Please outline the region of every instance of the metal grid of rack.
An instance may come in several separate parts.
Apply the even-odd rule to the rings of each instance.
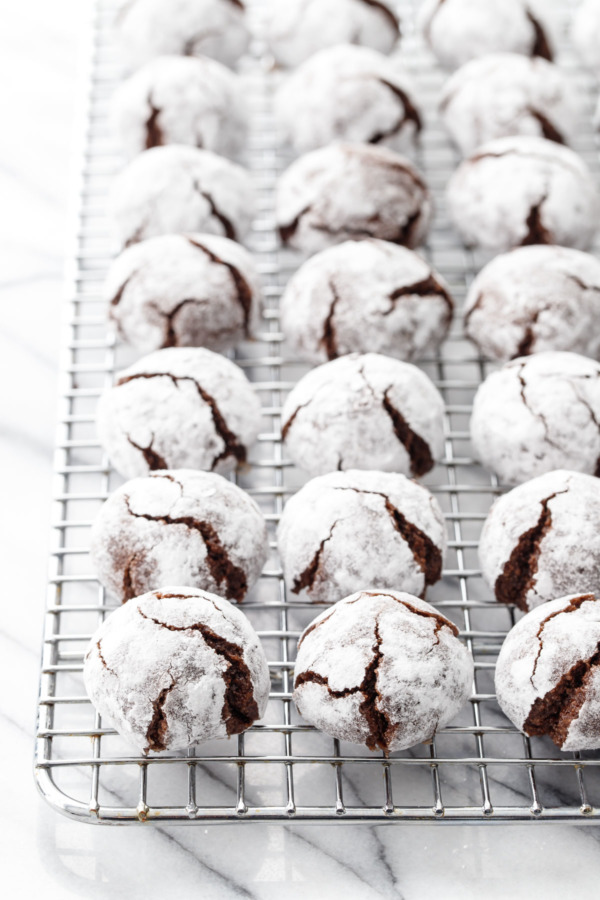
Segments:
[[[286,597],[275,547],[275,528],[285,500],[304,480],[286,458],[280,440],[280,408],[287,392],[305,368],[287,359],[278,320],[278,300],[294,262],[279,249],[273,218],[274,181],[286,162],[278,146],[270,99],[275,78],[257,43],[244,69],[253,121],[246,162],[256,181],[258,211],[250,243],[265,285],[264,328],[257,342],[243,348],[235,357],[260,393],[264,425],[248,471],[238,474],[238,483],[255,497],[270,524],[271,557],[259,583],[242,607],[263,640],[272,673],[272,695],[265,718],[242,736],[193,748],[186,753],[137,757],[99,717],[85,695],[81,673],[84,647],[97,624],[114,608],[90,572],[87,545],[90,525],[103,500],[120,482],[99,445],[94,431],[94,409],[100,392],[132,357],[107,329],[101,286],[112,251],[105,214],[106,189],[121,161],[112,144],[107,114],[110,96],[121,75],[113,56],[110,33],[115,0],[91,3],[89,59],[82,166],[77,181],[78,213],[62,372],[52,550],[43,650],[35,767],[40,792],[57,810],[81,821],[113,824],[149,821],[192,823],[265,821],[406,823],[425,822],[600,822],[600,754],[561,754],[547,739],[525,739],[501,714],[493,694],[494,661],[505,634],[514,622],[514,610],[493,604],[481,580],[476,551],[481,524],[500,485],[472,461],[467,428],[473,394],[488,368],[462,336],[459,316],[439,356],[421,362],[446,400],[445,458],[424,481],[442,504],[449,531],[449,550],[443,579],[427,597],[455,621],[475,660],[475,679],[468,707],[429,744],[385,757],[327,737],[301,722],[290,699],[296,638],[319,610]],[[444,78],[412,29],[413,3],[403,0],[398,4],[405,28],[403,51],[428,122],[416,159],[437,198],[437,217],[424,253],[449,282],[459,308],[471,278],[486,260],[463,249],[447,220],[443,200],[444,186],[457,161],[435,116],[435,102]],[[591,79],[574,64],[566,48],[561,58],[581,97],[583,121],[590,122],[594,91]],[[576,147],[596,173],[600,169],[591,125]],[[258,34],[261,22],[261,0],[248,3]]]

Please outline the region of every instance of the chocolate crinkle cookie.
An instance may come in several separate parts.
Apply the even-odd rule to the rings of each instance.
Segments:
[[[124,0],[115,22],[117,39],[123,60],[129,69],[135,69],[157,56],[167,55],[190,56],[208,56],[232,67],[246,51],[250,40],[250,35],[246,21],[244,3],[240,0]]]
[[[298,382],[285,401],[282,412],[282,434],[287,452],[296,464],[313,476],[337,470],[364,469],[397,472],[418,477],[430,471],[443,453],[443,426],[444,404],[441,396],[429,378],[413,365],[378,354],[348,355],[313,369]]]
[[[562,144],[569,143],[576,126],[576,104],[570,84],[560,68],[538,56],[532,59],[512,53],[499,53],[472,60],[451,76],[442,90],[440,105],[443,121],[452,139],[464,156],[473,153],[480,145],[497,138],[514,135],[526,135],[542,137]]]
[[[180,232],[204,232],[224,236],[233,240],[241,240],[247,235],[253,217],[254,197],[250,175],[245,169],[210,151],[182,145],[170,145],[146,150],[129,163],[114,179],[110,196],[110,207],[115,234],[123,247],[150,237]]]
[[[597,0],[583,0],[574,17],[572,36],[573,42],[582,62],[596,74],[600,74],[600,5]]]
[[[322,49],[337,45],[362,45],[387,54],[394,48],[400,36],[400,23],[392,4],[384,0],[284,0],[270,0],[266,17],[268,46],[279,65],[294,68]]]
[[[539,1],[534,3],[527,0],[462,0],[424,0],[420,13],[420,23],[427,42],[440,63],[447,68],[455,69],[474,58],[497,52],[509,52],[551,60],[554,54],[549,24],[541,13]]]
[[[574,249],[541,245],[519,248],[495,258],[483,268],[470,287],[465,307],[465,332],[485,356],[502,361],[544,351],[573,351],[596,359],[600,358],[600,262],[593,256]]]
[[[286,138],[297,152],[301,153],[313,150],[338,140],[384,145],[396,151],[412,148],[422,127],[421,115],[412,96],[412,89],[397,63],[371,49],[349,45],[343,45],[324,50],[314,55],[284,81],[276,96],[276,113]]]
[[[515,485],[554,469],[564,468],[600,476],[600,365],[597,361],[569,352],[544,352],[513,360],[488,376],[476,393],[471,420],[471,437],[477,457],[487,468],[496,473],[504,484]]]
[[[300,637],[295,668],[294,702],[305,720],[334,738],[365,745],[371,750],[381,750],[386,754],[429,740],[458,713],[468,698],[473,677],[473,659],[459,639],[456,626],[429,604],[409,594],[398,591],[380,592],[365,590],[345,598],[314,620]]]
[[[374,238],[361,241],[349,241],[323,251],[306,261],[288,283],[281,301],[281,321],[284,334],[292,352],[313,363],[320,363],[353,352],[376,352],[408,361],[421,358],[436,351],[447,334],[453,316],[453,301],[444,281],[420,255],[406,248]]]
[[[122,602],[145,593],[158,585],[176,583],[219,593],[229,600],[241,602],[259,577],[268,552],[267,532],[264,518],[253,499],[233,483],[213,473],[181,469],[153,472],[149,476],[131,480],[112,493],[102,507],[92,526],[90,555],[94,569],[101,584]]]
[[[127,602],[111,614],[93,635],[84,659],[84,680],[89,697],[100,714],[111,722],[121,736],[141,753],[182,750],[193,745],[242,733],[265,714],[270,686],[268,663],[258,637],[247,618],[227,601],[213,594],[190,587],[164,587]]]
[[[479,557],[485,582],[491,587],[498,602],[514,604],[525,612],[556,597],[579,590],[595,590],[600,576],[600,482],[592,476],[564,470],[556,470],[529,481],[497,499],[492,507],[482,530]]]
[[[592,592],[559,598],[531,612],[516,624],[509,633],[501,649],[496,666],[495,679],[498,702],[504,713],[516,727],[530,736],[548,735],[562,751],[592,750],[600,747],[600,603]]]
[[[592,175],[581,158],[571,150],[552,141],[536,137],[514,136],[495,140],[485,144],[464,160],[450,179],[447,194],[450,215],[466,245],[470,247],[482,247],[498,252],[528,244],[560,244],[586,250],[590,245],[598,227],[598,195]]]
[[[222,352],[253,336],[257,329],[261,306],[261,288],[252,257],[241,245],[225,238],[207,234],[165,235],[139,242],[126,249],[111,265],[104,289],[111,320],[115,322],[120,337],[143,352],[174,346],[204,346],[214,351]]]
[[[237,76],[223,65],[207,57],[197,58],[174,56],[164,56],[152,60],[123,83],[116,91],[113,102],[112,117],[122,150],[127,158],[131,159],[144,150],[167,144],[190,145],[235,158],[243,148],[247,127],[247,118],[241,87]]]
[[[248,448],[254,443],[259,431],[261,408],[258,397],[241,369],[225,357],[202,348],[168,348],[151,353],[117,375],[115,384],[103,393],[98,404],[97,425],[100,439],[116,470],[127,479],[142,476],[153,470],[188,468],[227,473],[246,460]]]
[[[280,177],[277,194],[277,221],[282,242],[309,254],[349,239],[375,237],[414,248],[423,241],[430,223],[432,208],[431,194],[421,175],[408,160],[386,148],[361,144],[337,143],[306,154],[294,162]]]
[[[441,579],[446,542],[446,532],[443,515],[435,498],[427,489],[399,474],[358,470],[332,473],[311,480],[287,502],[278,527],[278,545],[287,589],[291,597],[318,603],[336,602],[366,584],[377,589],[395,588],[423,597],[427,587]]]

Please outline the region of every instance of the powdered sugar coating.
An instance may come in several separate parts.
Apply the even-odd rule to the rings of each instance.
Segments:
[[[207,234],[163,235],[132,245],[113,261],[108,274],[104,290],[110,317],[116,324],[120,337],[144,353],[169,346],[204,346],[221,353],[256,333],[260,316],[261,298],[260,283],[252,257],[241,245],[226,238]]]
[[[209,151],[181,145],[170,145],[146,150],[129,163],[113,180],[110,196],[110,206],[115,234],[123,247],[153,236],[181,232],[203,232],[225,236],[234,240],[241,240],[248,233],[253,215],[254,199],[250,175],[245,169]]]
[[[390,53],[400,36],[399,22],[391,5],[385,0],[284,0],[270,0],[266,22],[269,47],[279,65],[294,68],[322,49],[336,45],[349,44],[368,46],[383,53]]]
[[[278,544],[287,590],[292,597],[317,603],[334,603],[365,585],[377,589],[393,588],[423,597],[427,586],[439,580],[446,547],[446,528],[439,504],[429,491],[400,474],[352,470],[332,473],[311,480],[287,502],[278,527]]]
[[[289,281],[280,306],[282,329],[293,353],[313,363],[318,363],[353,352],[375,352],[409,361],[435,352],[448,332],[453,312],[453,302],[444,281],[422,257],[404,247],[374,239],[348,241],[323,251],[309,259]]]
[[[154,57],[168,54],[186,56],[208,56],[232,67],[245,52],[250,40],[243,3],[239,0],[125,0],[117,20],[117,38],[122,56],[129,69],[136,69]]]
[[[597,655],[600,644],[600,604],[594,593],[560,597],[531,612],[518,622],[509,633],[501,649],[496,666],[495,680],[498,701],[505,714],[517,728],[531,734],[539,733],[528,721],[535,703],[540,704],[557,687],[565,675]],[[600,748],[600,668],[596,662],[590,666],[584,678],[579,699],[568,690],[560,701],[562,731],[566,731],[565,739],[558,744],[564,752]],[[568,708],[574,698],[578,709]]]
[[[400,151],[412,148],[423,123],[412,95],[412,87],[397,63],[368,48],[349,45],[342,45],[323,50],[313,56],[283,82],[275,98],[276,113],[285,135],[295,150],[300,153],[311,151],[337,140],[375,144]]]
[[[287,451],[296,464],[313,476],[337,470],[363,469],[399,472],[403,474],[424,475],[443,453],[443,420],[444,404],[441,396],[427,376],[413,365],[373,353],[348,355],[313,369],[298,382],[284,403],[282,414],[282,431]]]
[[[183,749],[212,739],[240,733],[265,714],[270,685],[268,664],[258,637],[246,617],[227,601],[213,594],[188,587],[164,587],[122,605],[104,621],[92,637],[84,660],[84,680],[90,698],[101,715],[110,721],[122,737],[140,752]],[[231,688],[231,682],[238,688],[237,698]]]
[[[577,354],[564,352],[545,352],[513,360],[488,376],[475,395],[471,423],[471,437],[477,457],[485,466],[495,472],[504,484],[518,484],[554,469],[565,468],[590,474],[600,473],[600,363]]]
[[[538,56],[532,59],[513,53],[498,53],[471,60],[449,78],[442,91],[440,105],[443,121],[453,141],[464,155],[474,152],[476,148],[493,139],[513,135],[528,135],[542,137],[562,143],[570,143],[576,124],[576,103],[570,84],[559,67]]]
[[[224,357],[203,348],[167,348],[149,354],[118,374],[115,385],[103,392],[98,405],[97,424],[100,439],[117,471],[127,479],[142,476],[152,470],[190,468],[225,473],[234,469],[237,463],[245,461],[247,450],[254,442],[259,432],[261,409],[258,397],[240,368]]]
[[[594,180],[582,159],[570,149],[542,138],[513,136],[486,143],[460,165],[448,182],[447,197],[450,215],[466,246],[482,247],[499,252],[527,244],[559,244],[585,250],[590,246],[598,226],[598,197]]]
[[[465,306],[465,329],[469,338],[474,341],[485,356],[502,361],[538,352],[565,350],[579,353],[596,359],[600,358],[600,262],[593,256],[574,249],[552,246],[537,245],[519,248],[495,258],[482,269],[470,287]]]
[[[386,148],[362,144],[336,143],[304,155],[295,161],[280,177],[277,192],[277,221],[283,242],[306,253],[313,253],[351,238],[374,237],[415,248],[422,242],[429,226],[432,208],[431,195],[422,177],[408,160]]]
[[[121,84],[113,97],[112,118],[124,154],[129,159],[154,146],[173,144],[188,145],[212,151],[228,157],[236,157],[243,147],[247,128],[247,116],[239,78],[223,65],[207,57],[162,56],[150,61]]]
[[[221,594],[229,600],[241,602],[258,578],[266,560],[268,549],[266,522],[254,500],[233,483],[213,473],[181,469],[160,471],[127,482],[111,494],[100,510],[92,526],[90,552],[93,566],[99,581],[123,603],[162,584],[179,583]]]
[[[468,698],[473,675],[473,664],[470,654],[458,638],[456,627],[427,603],[407,593],[363,591],[346,598],[319,616],[305,631],[300,640],[295,669],[294,701],[303,718],[331,736],[385,751],[401,750],[430,739],[457,714]]]
[[[557,597],[577,591],[595,590],[600,578],[600,481],[592,476],[565,470],[556,470],[538,477],[515,488],[495,501],[483,527],[479,549],[479,558],[484,579],[502,603],[508,599],[499,580],[522,546],[522,561],[513,599],[524,610],[531,609]],[[535,529],[535,541],[527,543],[525,536]]]
[[[584,0],[576,11],[573,23],[572,36],[573,42],[581,57],[582,62],[590,69],[596,73],[600,73],[600,5],[597,0]]]

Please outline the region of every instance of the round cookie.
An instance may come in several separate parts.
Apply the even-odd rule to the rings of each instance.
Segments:
[[[598,224],[598,195],[591,173],[581,158],[568,148],[542,138],[515,136],[492,141],[479,148],[460,165],[449,181],[447,195],[450,216],[467,247],[480,247],[499,252],[518,246],[533,244],[559,244],[587,250],[593,240]]]
[[[424,239],[430,223],[432,208],[431,194],[421,175],[408,160],[386,148],[360,144],[336,143],[304,155],[298,159],[281,175],[278,186],[276,216],[282,242],[309,254],[349,239],[373,237],[412,247],[418,246]]]
[[[237,76],[219,63],[207,57],[198,58],[174,56],[165,56],[151,60],[117,88],[113,99],[112,118],[122,149],[127,159],[132,159],[144,150],[157,146],[174,144],[189,145],[235,158],[244,146],[247,128],[247,118],[242,92]]]
[[[423,597],[427,587],[440,580],[446,546],[446,530],[442,512],[434,496],[426,489],[400,474],[353,470],[345,472],[334,472],[311,480],[286,503],[278,528],[278,547],[289,597],[320,603],[333,603],[366,585],[374,589],[393,588]]]
[[[228,359],[203,348],[168,348],[149,354],[118,374],[115,384],[103,393],[98,403],[97,426],[100,440],[116,470],[125,478],[136,478],[153,470],[190,468],[227,473],[246,461],[248,448],[254,443],[259,431],[261,408],[258,397],[241,369]]]
[[[280,66],[294,68],[322,49],[337,45],[361,45],[388,54],[400,38],[400,24],[392,5],[384,0],[284,0],[270,0],[265,18],[269,48]]]
[[[327,249],[307,260],[288,283],[281,301],[281,326],[292,352],[315,364],[353,352],[376,352],[408,361],[421,358],[436,351],[447,334],[453,316],[453,301],[443,280],[421,256],[401,246],[375,239],[349,241]]]
[[[600,5],[597,0],[583,0],[574,16],[572,35],[573,42],[583,64],[597,74],[600,73]]]
[[[129,163],[114,179],[110,195],[110,209],[116,235],[123,247],[154,236],[179,232],[203,232],[225,236],[233,240],[241,240],[247,235],[252,221],[254,204],[253,187],[249,173],[241,167],[209,151],[181,145],[170,145],[146,150]]]
[[[387,755],[390,751],[406,749],[430,739],[458,713],[469,697],[473,676],[473,660],[459,638],[456,626],[427,603],[407,593],[363,591],[345,598],[315,619],[300,638],[295,668],[294,702],[305,720],[333,738],[366,745],[370,750],[381,750]]]
[[[114,611],[94,633],[85,656],[83,672],[86,689],[97,711],[112,723],[121,736],[140,752],[179,750],[214,739],[242,733],[265,714],[270,686],[268,663],[258,637],[247,618],[227,601],[213,594],[189,587],[164,587],[131,600]]]
[[[496,473],[504,484],[515,485],[555,469],[563,468],[600,476],[600,363],[577,354],[565,352],[543,352],[511,361],[487,377],[475,395],[471,423],[471,438],[476,455],[485,467]]]
[[[483,527],[479,549],[479,558],[484,578],[499,603],[512,603],[525,612],[556,597],[576,591],[595,590],[600,576],[600,482],[592,476],[564,470],[554,470],[515,488],[495,501]]]
[[[282,411],[282,434],[287,452],[296,464],[313,476],[337,470],[362,469],[397,472],[418,477],[427,473],[442,456],[444,443],[443,430],[444,401],[428,377],[415,366],[376,353],[348,355],[313,369],[298,382],[285,401]]]
[[[540,15],[539,3],[534,4],[523,0],[480,0],[424,0],[420,13],[420,23],[427,42],[440,63],[447,68],[455,69],[474,58],[497,52],[511,52],[528,56],[538,56],[549,60],[553,59],[553,49],[548,24]]]
[[[465,306],[465,328],[467,336],[476,344],[484,356],[501,361],[538,352],[563,350],[576,352],[596,359],[600,358],[600,263],[594,256],[569,248],[539,245],[519,248],[495,258],[482,269],[470,287]]]
[[[204,346],[215,351],[224,352],[255,333],[259,322],[261,303],[261,287],[252,257],[241,245],[226,238],[205,234],[164,235],[134,244],[122,252],[111,264],[104,289],[110,318],[116,325],[120,337],[143,352],[174,346]]]
[[[241,602],[259,577],[267,557],[268,544],[265,520],[253,499],[233,483],[213,473],[181,469],[160,471],[127,482],[111,494],[98,513],[91,530],[90,554],[94,570],[101,584],[123,603],[162,584],[178,583],[217,593],[232,601]]]
[[[600,603],[592,593],[558,598],[531,612],[517,623],[509,633],[500,651],[495,672],[497,699],[502,710],[515,726],[530,736],[548,735],[562,751],[592,750],[600,747]]]
[[[397,64],[375,51],[360,46],[342,45],[323,50],[313,56],[283,82],[276,95],[275,104],[276,114],[285,136],[297,153],[305,153],[339,140],[381,145],[400,151],[414,147],[415,139],[422,127],[421,115],[411,95],[412,91]]]
[[[512,53],[499,53],[475,59],[464,65],[448,79],[442,91],[440,105],[443,122],[454,143],[465,156],[474,152],[479,146],[493,139],[514,135],[525,135],[542,137],[562,144],[569,143],[575,131],[576,119],[576,104],[570,84],[559,67],[539,57],[531,59]]]
[[[166,55],[191,56],[208,56],[232,67],[246,51],[250,40],[243,0],[125,0],[116,20],[116,35],[123,60],[129,69],[136,69],[154,57]]]

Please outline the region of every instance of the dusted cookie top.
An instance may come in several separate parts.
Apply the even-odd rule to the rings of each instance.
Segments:
[[[356,351],[363,352],[372,351],[410,361],[435,352],[448,332],[453,312],[453,302],[444,281],[421,256],[401,246],[374,239],[349,241],[323,251],[308,260],[289,281],[281,301],[281,318],[282,328],[292,352],[314,364]]]
[[[251,336],[256,330],[260,316],[261,292],[258,276],[251,255],[237,243],[221,237],[205,234],[163,235],[132,245],[111,264],[104,290],[110,317],[116,324],[120,337],[143,352],[174,346],[205,346],[212,350],[222,352]]]
[[[385,148],[358,144],[337,143],[309,153],[296,160],[280,177],[277,195],[277,221],[283,242],[308,254],[351,238],[375,237],[412,247],[418,246],[425,237],[431,217],[432,203],[430,192],[421,175],[407,159]]]
[[[473,663],[470,655],[459,639],[456,626],[427,603],[407,593],[363,591],[346,598],[319,616],[304,632],[299,642],[295,671],[294,703],[305,720],[335,738],[365,745],[372,750],[394,751],[404,749],[431,738],[456,715],[468,698],[473,676]]]
[[[572,351],[598,359],[600,355],[600,263],[594,256],[572,249],[553,246],[530,246],[517,249],[497,257],[484,267],[471,285],[465,307],[465,331],[485,356],[502,361],[543,351],[562,350]]]
[[[531,612],[515,625],[506,638],[498,658],[495,677],[498,701],[503,711],[516,727],[530,736],[548,735],[562,751],[570,751],[595,749],[600,747],[600,603],[592,593],[559,598]]]
[[[245,19],[243,0],[125,0],[116,20],[117,36],[123,58],[128,68],[135,69],[154,57],[168,54],[184,56],[209,56],[231,66],[246,52],[250,37]]]
[[[393,588],[423,597],[427,587],[440,579],[446,545],[446,532],[443,515],[435,498],[428,490],[399,474],[364,471],[331,472],[311,480],[296,494],[287,501],[278,529],[278,545],[289,597],[321,603],[333,603],[365,585],[379,589]]]
[[[443,422],[444,404],[441,396],[429,378],[415,366],[376,353],[348,355],[313,369],[299,381],[286,400],[282,412],[282,433],[287,451],[295,463],[312,475],[353,468],[397,472],[418,477],[427,473],[443,454]]]
[[[110,198],[110,206],[116,234],[122,245],[126,246],[149,237],[177,232],[205,232],[239,240],[247,236],[253,215],[254,199],[251,178],[246,170],[209,151],[178,145],[151,148],[137,156],[113,181]]]
[[[104,621],[92,637],[84,661],[84,679],[87,691],[98,712],[112,723],[121,736],[141,752],[182,749],[214,739],[242,733],[265,714],[270,685],[268,664],[257,635],[246,617],[229,603],[214,594],[188,587],[164,587],[122,605]]]
[[[575,15],[572,34],[573,41],[584,65],[585,65],[596,73],[600,73],[600,6],[596,0],[583,0]]]
[[[411,95],[412,91],[397,63],[368,48],[349,45],[342,45],[318,52],[284,81],[276,96],[276,113],[285,135],[297,152],[301,153],[316,149],[338,140],[384,145],[394,150],[402,150],[414,146],[415,138],[422,128],[421,116]]]
[[[261,409],[258,397],[241,369],[226,358],[203,348],[167,348],[143,357],[130,367],[118,374],[115,384],[103,393],[98,404],[97,425],[100,439],[114,466],[126,479],[146,475],[150,470],[188,468],[226,473],[246,460],[248,447],[254,443],[259,431]]]
[[[284,0],[270,0],[266,17],[267,37],[270,49],[279,65],[292,68],[298,66],[318,51],[335,45],[350,44],[367,46],[386,54],[392,50],[400,35],[399,22],[392,5],[385,0]]]
[[[500,252],[516,246],[531,244],[559,244],[585,249],[590,246],[598,226],[598,198],[594,180],[582,159],[568,148],[541,138],[517,136],[497,139],[482,146],[463,162],[450,179],[447,194],[450,215],[467,246],[478,246]]]
[[[148,477],[131,480],[112,493],[101,509],[92,527],[90,552],[94,569],[100,582],[123,603],[161,584],[179,583],[219,593],[230,600],[241,602],[260,575],[268,552],[266,523],[258,507],[251,497],[231,482],[213,473],[188,470],[156,471]]]
[[[600,481],[592,476],[557,469],[517,487],[495,501],[482,530],[479,554],[483,575],[499,602],[516,604],[520,610],[526,611],[556,597],[576,591],[594,590],[600,578]]]
[[[155,59],[143,66],[117,89],[113,102],[113,122],[126,158],[131,159],[144,150],[157,146],[171,144],[189,145],[233,157],[239,154],[245,142],[247,118],[241,86],[236,75],[217,62],[206,57],[198,58],[171,56],[163,56]]]
[[[481,145],[493,139],[514,135],[526,135],[542,137],[562,144],[569,143],[575,129],[576,119],[576,101],[570,84],[559,67],[539,57],[531,59],[512,53],[498,53],[472,60],[451,76],[442,90],[440,108],[445,126],[454,142],[464,155],[472,153]]]
[[[518,484],[554,469],[564,468],[596,475],[600,474],[600,363],[573,353],[561,352],[545,352],[511,361],[487,377],[475,395],[471,423],[471,437],[477,457],[488,468],[496,473],[504,484]]]

